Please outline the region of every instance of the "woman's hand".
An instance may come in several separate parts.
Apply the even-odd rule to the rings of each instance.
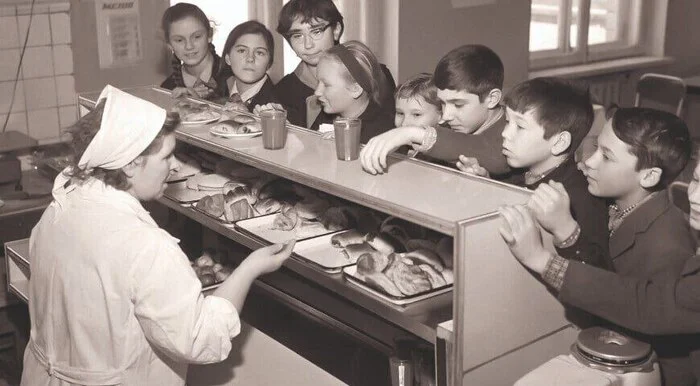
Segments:
[[[499,232],[513,254],[523,265],[540,274],[544,272],[548,261],[551,257],[551,253],[544,248],[541,235],[539,228],[526,207],[522,205],[500,207],[499,212],[504,221],[503,226],[499,228]]]
[[[362,149],[359,156],[363,169],[371,174],[382,174],[387,167],[387,155],[404,145],[410,145],[421,141],[424,133],[424,129],[419,127],[402,127],[393,129],[372,138],[367,143]]]
[[[187,96],[201,99],[205,99],[210,96],[214,91],[208,87],[204,84],[200,83],[192,87],[177,87],[172,90],[171,95],[174,98],[186,97]]]
[[[267,273],[272,272],[280,268],[284,262],[288,259],[291,254],[295,244],[296,240],[292,240],[284,244],[275,244],[257,249],[250,254],[243,262],[247,264],[256,272],[258,276]]]

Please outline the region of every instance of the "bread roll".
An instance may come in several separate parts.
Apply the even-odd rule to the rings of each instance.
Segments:
[[[388,277],[381,273],[374,273],[364,276],[363,279],[367,284],[367,285],[378,290],[394,297],[403,297],[402,293],[399,289]]]
[[[243,199],[248,201],[251,206],[255,204],[258,200],[256,196],[252,194],[250,190],[247,186],[243,185],[238,185],[231,190],[226,193],[226,197],[228,201],[233,202]]]
[[[430,250],[424,249],[420,249],[406,253],[404,257],[413,261],[414,264],[427,264],[432,266],[436,270],[440,272],[444,270],[444,267],[442,262],[438,255],[434,252]]]
[[[287,205],[288,206],[283,206],[279,214],[276,215],[273,221],[272,229],[278,230],[289,231],[300,225],[300,220],[298,215],[295,209],[291,206]]]
[[[362,274],[381,273],[388,265],[390,261],[390,257],[378,252],[373,253],[364,253],[359,256],[357,260],[357,272]]]
[[[255,211],[259,214],[262,215],[274,213],[281,209],[282,205],[279,201],[273,198],[268,198],[266,199],[257,201],[254,206]]]
[[[331,243],[334,247],[339,248],[347,247],[345,246],[352,244],[359,244],[364,242],[364,235],[357,231],[355,229],[336,234],[331,237]]]
[[[424,272],[419,266],[406,264],[402,259],[394,259],[386,269],[385,274],[396,286],[404,295],[413,295],[430,290],[432,287],[427,273]]]
[[[243,199],[239,199],[239,200],[226,204],[227,209],[225,212],[225,217],[228,222],[233,222],[242,220],[253,217],[255,213],[252,207],[247,200]]]
[[[446,285],[447,283],[441,273],[434,269],[432,265],[426,264],[421,264],[417,266],[424,271],[428,276],[432,288],[438,288]]]
[[[217,218],[224,214],[224,196],[221,194],[216,194],[212,196],[208,196],[204,197],[197,202],[195,206],[199,209],[212,216]]]
[[[358,260],[361,255],[366,254],[370,254],[370,255],[379,253],[367,243],[364,242],[360,244],[352,244],[348,245],[344,248],[343,253],[347,257],[349,261],[354,263]]]

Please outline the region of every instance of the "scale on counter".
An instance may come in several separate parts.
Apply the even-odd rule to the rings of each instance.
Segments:
[[[23,190],[21,182],[22,177],[21,164],[16,154],[17,152],[31,148],[39,144],[36,140],[23,133],[15,131],[9,131],[5,132],[0,132],[0,200],[19,199],[27,198],[29,194]]]

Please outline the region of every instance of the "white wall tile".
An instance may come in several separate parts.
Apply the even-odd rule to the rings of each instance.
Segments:
[[[58,112],[56,107],[53,108],[30,111],[27,113],[28,121],[28,134],[35,139],[39,140],[51,138],[59,138],[59,129]]]
[[[36,2],[33,6],[27,1],[27,4],[21,4],[17,5],[17,15],[26,15],[35,14],[33,15],[42,14],[47,14],[50,8],[48,4],[41,4],[40,2]]]
[[[70,4],[67,0],[66,2],[63,2],[50,4],[50,11],[51,13],[64,12],[68,12],[70,9]]]
[[[12,113],[9,118],[6,131],[17,131],[28,135],[27,124],[27,116],[25,112],[21,112],[19,113]],[[0,131],[2,126],[7,118],[7,114],[0,114]]]
[[[72,105],[76,105],[77,101],[74,78],[72,75],[66,75],[62,76],[56,76],[56,90],[58,98],[58,106]]]
[[[73,55],[72,50],[70,45],[54,45],[53,48],[53,58],[54,70],[56,75],[60,75],[73,74]]]
[[[49,107],[55,107],[58,105],[55,81],[53,77],[44,78],[28,79],[24,81],[25,85],[25,97],[27,110],[34,110]]]
[[[76,104],[71,106],[62,106],[58,108],[59,120],[59,126],[62,130],[72,125],[77,121],[78,117],[78,112]]]
[[[19,47],[17,16],[0,16],[0,48],[14,48]]]
[[[10,111],[10,104],[12,104],[12,112],[20,112],[25,111],[25,102],[23,82],[19,80],[16,84],[14,81],[8,81],[6,82],[0,82],[0,113],[5,114]],[[12,89],[13,85],[15,86],[14,103],[12,103]]]
[[[52,37],[54,44],[64,44],[71,43],[71,37],[70,18],[68,13],[54,13],[50,15],[50,21]]]
[[[49,14],[36,14],[32,16],[31,28],[29,35],[27,46],[36,46],[47,45],[51,43],[51,36],[49,22]],[[30,17],[27,15],[20,15],[18,18],[20,46],[24,41],[26,35]]]
[[[54,76],[53,57],[51,46],[42,46],[40,47],[27,47],[22,62],[22,70],[23,78],[26,79],[41,77]]]
[[[14,80],[17,72],[17,68],[19,63],[19,49],[7,49],[3,50],[0,50],[0,81]]]

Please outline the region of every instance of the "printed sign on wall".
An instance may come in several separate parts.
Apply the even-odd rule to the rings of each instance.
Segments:
[[[101,68],[123,67],[140,62],[143,57],[143,47],[141,35],[139,11],[139,0],[95,0],[99,59]]]

